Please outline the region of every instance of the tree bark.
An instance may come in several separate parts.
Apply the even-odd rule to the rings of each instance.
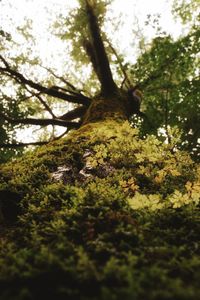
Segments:
[[[116,121],[121,120],[128,120],[129,116],[128,109],[128,96],[119,90],[116,94],[115,96],[106,98],[107,97],[99,97],[93,100],[86,113],[83,119],[83,125],[87,123],[92,122],[102,121],[108,119],[112,119]]]

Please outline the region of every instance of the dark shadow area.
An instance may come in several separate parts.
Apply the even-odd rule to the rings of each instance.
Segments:
[[[22,197],[18,194],[17,193],[5,190],[1,191],[0,192],[0,212],[2,221],[9,224],[12,223],[16,222],[17,218],[17,217],[20,213],[20,208],[19,203]]]

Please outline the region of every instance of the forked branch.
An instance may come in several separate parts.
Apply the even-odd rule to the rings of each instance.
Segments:
[[[90,98],[87,97],[82,94],[74,93],[68,94],[61,89],[52,87],[46,87],[42,85],[24,77],[24,75],[17,71],[11,68],[7,61],[1,56],[0,57],[1,61],[4,63],[4,67],[0,67],[0,72],[16,80],[19,84],[26,85],[40,92],[48,95],[54,97],[73,103],[81,104],[89,106],[90,102]]]

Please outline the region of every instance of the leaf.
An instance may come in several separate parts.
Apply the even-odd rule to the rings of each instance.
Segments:
[[[181,174],[178,170],[174,169],[171,169],[170,171],[171,175],[177,177],[175,176],[180,176]]]

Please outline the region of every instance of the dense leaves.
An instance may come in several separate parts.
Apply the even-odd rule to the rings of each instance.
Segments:
[[[187,149],[192,154],[194,158],[199,159],[199,155],[200,117],[200,109],[199,102],[200,98],[199,81],[199,60],[198,56],[199,50],[199,37],[200,31],[195,26],[187,36],[182,38],[175,42],[169,36],[159,37],[153,41],[151,49],[145,53],[140,57],[136,66],[134,76],[139,80],[144,88],[145,94],[145,98],[144,105],[146,114],[150,117],[151,127],[148,122],[143,124],[142,132],[143,134],[151,132],[155,134],[159,134],[159,128],[163,128],[165,132],[163,135],[163,139],[167,138],[169,143],[171,139],[170,128],[177,127],[180,132],[180,140],[177,146],[183,149]]]

